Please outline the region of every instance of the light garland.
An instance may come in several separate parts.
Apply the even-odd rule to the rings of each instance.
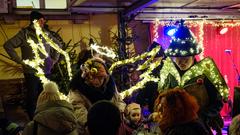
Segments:
[[[142,54],[135,57],[129,58],[131,59],[127,59],[120,61],[116,61],[118,62],[113,63],[109,69],[109,73],[111,74],[115,68],[120,66],[122,65],[131,64],[137,61],[145,59],[147,56],[151,56],[150,60],[151,59],[153,59],[158,52],[159,52],[161,48],[162,47],[158,46],[156,47],[149,52],[146,52]],[[140,66],[138,69],[138,70],[143,69],[144,69],[148,66],[146,65],[151,61],[148,61],[144,63],[144,66]]]
[[[204,45],[203,41],[205,40],[203,38],[204,34],[204,30],[203,32],[204,26],[203,22],[202,20],[199,24],[199,45],[202,50],[202,53],[199,54],[200,59],[203,59],[204,57]]]
[[[122,98],[123,99],[128,96],[132,94],[135,91],[144,87],[145,87],[145,84],[150,81],[158,82],[159,80],[160,79],[153,76],[149,74],[153,73],[152,72],[152,70],[153,70],[161,64],[162,58],[161,56],[160,58],[159,58],[154,62],[150,64],[148,70],[144,72],[144,73],[140,75],[140,79],[143,79],[140,81],[135,85],[126,90],[124,90],[124,91],[120,93],[120,95]]]
[[[138,70],[142,70],[147,68],[148,66],[149,65],[149,68],[144,73],[140,75],[140,79],[143,79],[137,83],[137,84],[126,90],[125,90],[119,94],[123,98],[130,95],[136,90],[144,87],[147,82],[152,81],[156,82],[160,79],[158,78],[156,78],[149,74],[153,73],[152,72],[152,70],[159,66],[161,63],[161,57],[153,63],[151,63],[154,58],[156,54],[160,51],[161,47],[159,46],[157,46],[149,52],[147,52],[141,55],[139,55],[135,57],[128,59],[126,59],[122,61],[118,61],[112,64],[112,65],[109,70],[110,75],[114,69],[114,68],[118,67],[122,65],[133,63],[139,60],[143,60],[144,59],[148,56],[152,56],[141,65],[136,69]]]
[[[52,47],[57,51],[65,56],[65,58],[67,63],[68,73],[71,80],[72,75],[71,70],[70,59],[67,53],[64,51],[47,36],[46,33],[44,33],[39,25],[36,20],[33,21],[34,25],[35,30],[36,28],[36,33],[38,41],[38,44],[37,44],[29,37],[27,41],[31,47],[33,51],[34,55],[34,59],[30,60],[29,59],[25,60],[23,60],[23,62],[36,70],[37,70],[36,75],[37,76],[38,76],[43,84],[48,82],[51,81],[47,79],[42,68],[40,67],[44,66],[44,59],[40,58],[39,51],[46,57],[48,57],[48,53],[47,53],[40,37],[41,34],[49,44]],[[61,97],[63,97],[62,95]]]
[[[67,66],[67,68],[69,79],[70,81],[72,78],[72,71],[71,67],[70,58],[67,52],[61,49],[56,43],[52,41],[53,40],[49,38],[45,32],[44,33],[38,23],[34,22],[34,26],[36,30],[37,37],[38,37],[40,36],[38,35],[42,35],[43,37],[50,46],[65,57],[66,62]],[[38,39],[38,40],[42,45],[42,40],[39,37]]]
[[[160,76],[159,89],[161,90],[165,89],[164,86],[165,83],[166,85],[167,78],[169,74],[173,75],[177,81],[179,87],[184,87],[189,80],[193,78],[204,74],[205,75],[206,75],[211,82],[212,82],[215,87],[223,97],[225,99],[229,98],[228,97],[229,91],[228,93],[228,88],[217,67],[214,62],[211,58],[205,58],[198,63],[191,67],[181,78],[171,59],[169,58],[168,57],[164,63],[163,67],[160,72],[161,73]]]
[[[159,37],[158,30],[159,24],[159,20],[156,18],[154,22],[154,26],[153,33],[154,36],[153,41],[157,41],[158,37]]]
[[[99,46],[95,43],[96,44],[91,44],[90,48],[94,50],[98,53],[105,56],[109,57],[113,59],[115,59],[117,56],[113,50],[107,47],[103,47]]]
[[[40,66],[44,66],[44,59],[41,59],[39,55],[38,50],[46,57],[48,56],[48,55],[43,44],[40,39],[39,34],[40,36],[39,31],[39,29],[41,29],[39,25],[35,19],[34,24],[34,26],[36,30],[36,33],[38,41],[39,41],[37,45],[30,37],[29,37],[27,41],[30,45],[33,51],[34,55],[34,59],[32,60],[26,59],[28,60],[23,60],[23,62],[36,70],[37,70],[36,75],[37,76],[39,77],[42,83],[46,83],[50,81],[46,78],[43,70]]]
[[[164,62],[162,69],[160,71],[160,78],[161,78],[158,84],[159,89],[162,89],[165,84],[166,84],[166,80],[168,76],[168,74],[170,74],[174,76],[178,83],[179,85],[181,81],[180,73],[179,75],[178,71],[175,66],[173,62],[170,57],[167,57],[165,61]]]

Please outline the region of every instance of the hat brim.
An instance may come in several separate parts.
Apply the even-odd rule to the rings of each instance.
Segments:
[[[164,52],[166,56],[171,57],[181,57],[192,56],[200,54],[202,52],[202,48],[201,50],[200,45],[195,42],[186,41],[184,42],[172,42],[168,48]]]

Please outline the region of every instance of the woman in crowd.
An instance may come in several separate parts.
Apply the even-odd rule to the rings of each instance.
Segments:
[[[68,96],[70,103],[72,103],[74,107],[75,113],[77,116],[79,127],[79,132],[82,132],[85,127],[85,126],[87,119],[87,115],[88,111],[92,105],[93,104],[97,102],[97,101],[106,100],[113,102],[122,112],[125,108],[125,104],[121,99],[116,88],[115,82],[114,81],[110,74],[109,74],[104,62],[102,59],[94,57],[89,59],[81,65],[80,69],[74,76],[72,80],[69,85],[70,89]],[[85,133],[81,133],[79,134],[83,134]]]
[[[159,123],[160,128],[162,131],[164,135],[209,135],[209,134],[204,125],[198,118],[198,114],[197,113],[199,109],[198,103],[197,102],[195,98],[189,94],[183,89],[179,88],[174,88],[176,89],[170,89],[160,94],[158,98],[156,99],[154,119]]]

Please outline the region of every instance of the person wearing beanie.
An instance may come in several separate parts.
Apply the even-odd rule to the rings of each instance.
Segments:
[[[93,104],[99,101],[103,100],[107,100],[112,102],[113,103],[123,112],[125,107],[125,103],[123,101],[120,97],[118,92],[114,81],[112,77],[108,72],[106,65],[105,67],[105,63],[101,58],[95,57],[89,59],[82,64],[79,71],[74,75],[69,85],[70,90],[69,91],[68,97],[69,101],[74,107],[76,113],[81,112],[81,115],[78,114],[78,116],[82,116],[76,119],[82,120],[87,118],[87,115],[89,110],[92,105]],[[86,125],[86,121],[84,124],[85,119],[84,121],[79,121],[80,125],[83,127]],[[82,111],[78,111],[78,110],[82,110]]]
[[[32,11],[30,14],[30,23],[33,23],[34,19],[35,20],[39,21],[41,19],[45,21],[45,18],[43,14],[37,11]],[[40,24],[40,26],[41,26],[41,25]]]
[[[44,84],[43,85],[43,90],[40,94],[37,100],[37,107],[42,104],[44,104],[46,102],[51,101],[55,101],[60,100],[60,97],[58,91],[58,87],[56,83],[54,82],[49,82]]]
[[[49,82],[43,85],[43,90],[40,94],[38,98],[37,106],[35,114],[33,121],[29,122],[26,126],[23,131],[23,135],[60,135],[58,134],[65,135],[78,135],[77,128],[77,123],[73,108],[71,104],[64,100],[60,100],[59,93],[58,95],[59,91],[57,84],[54,82]]]
[[[195,56],[201,53],[202,50],[200,46],[197,42],[194,35],[188,27],[184,25],[184,22],[180,22],[179,26],[170,43],[169,47],[165,50],[165,54],[167,57],[160,72],[165,74],[160,74],[161,79],[158,87],[160,92],[173,88],[177,87],[184,88],[188,93],[196,98],[200,108],[198,112],[199,117],[204,123],[210,133],[212,133],[211,129],[216,130],[218,135],[222,134],[221,133],[221,129],[223,126],[223,121],[220,115],[220,111],[223,106],[222,100],[227,98],[228,94],[228,88],[225,81],[222,76],[213,60],[211,58],[207,57],[199,61],[196,60]]]
[[[34,75],[36,74],[36,70],[23,62],[23,60],[32,60],[36,57],[35,56],[31,47],[27,41],[30,37],[35,43],[39,42],[37,37],[35,28],[34,27],[33,21],[36,20],[44,32],[48,33],[49,38],[53,40],[53,42],[62,47],[63,43],[54,35],[50,31],[50,30],[45,28],[46,24],[46,21],[44,15],[37,11],[32,11],[30,14],[30,25],[22,29],[14,36],[4,43],[3,47],[12,60],[16,62],[17,64],[21,64],[23,68],[23,72],[25,80],[25,85],[27,90],[26,95],[25,103],[26,107],[25,107],[27,112],[30,119],[32,119],[36,106],[36,100],[38,96],[39,93],[41,92],[42,86],[41,82],[38,76]],[[54,64],[58,61],[59,57],[60,54],[54,49],[50,46],[48,42],[43,38],[41,38],[43,44],[48,55],[47,57],[39,51],[39,54],[40,58],[44,60],[44,66],[41,68],[44,70],[45,76],[49,78],[51,74],[51,68],[52,70]],[[21,51],[21,56],[19,56],[15,49],[20,47]]]

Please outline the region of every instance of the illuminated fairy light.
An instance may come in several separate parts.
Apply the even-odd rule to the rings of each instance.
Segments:
[[[69,100],[68,96],[65,95],[59,91],[58,90],[58,94],[61,100],[64,100],[69,101]]]
[[[133,92],[146,86],[145,85],[145,84],[150,81],[158,82],[159,80],[160,79],[153,76],[149,74],[153,73],[152,72],[152,70],[153,70],[161,64],[161,62],[162,58],[160,57],[159,59],[154,62],[150,64],[148,70],[144,72],[144,73],[140,75],[140,79],[143,79],[140,81],[135,85],[126,90],[124,90],[124,91],[120,93],[120,95],[122,98],[123,99],[128,96],[132,95]]]
[[[204,45],[203,47],[204,42],[203,44],[204,38],[203,40],[204,33],[204,29],[203,31],[204,27],[203,21],[202,20],[199,24],[199,45],[202,50],[202,51],[199,55],[200,59],[203,59],[204,57]]]
[[[52,39],[50,39],[46,33],[42,31],[42,30],[38,23],[37,24],[35,20],[34,22],[34,26],[36,30],[37,37],[39,37],[39,35],[42,35],[43,37],[50,46],[65,57],[66,62],[67,66],[68,73],[69,79],[70,81],[72,78],[72,71],[71,67],[70,58],[67,52],[66,52],[60,48],[57,44],[52,41]],[[41,43],[39,44],[42,44],[42,40],[40,39],[37,40]]]
[[[216,65],[212,59],[207,57],[208,58],[205,58],[198,63],[193,66],[181,77],[170,58],[167,58],[165,62],[164,63],[163,67],[160,72],[161,73],[160,75],[159,90],[163,90],[168,88],[164,88],[164,84],[166,84],[167,78],[169,74],[176,78],[179,87],[184,87],[189,80],[196,77],[204,74],[213,84],[215,87],[219,92],[224,99],[228,99],[228,93],[229,95],[228,87],[226,83],[220,73]]]
[[[121,97],[124,98],[127,96],[131,95],[133,92],[141,88],[145,87],[145,84],[150,81],[158,82],[159,78],[155,78],[154,76],[150,75],[152,73],[152,69],[153,70],[161,64],[161,59],[163,58],[159,57],[155,62],[151,63],[157,53],[160,51],[161,47],[160,46],[156,46],[152,51],[144,53],[145,54],[139,55],[138,56],[128,59],[126,59],[122,61],[118,61],[112,64],[112,65],[109,70],[110,74],[112,73],[113,69],[119,66],[136,62],[136,61],[145,59],[148,56],[152,56],[141,65],[136,69],[139,70],[147,69],[144,73],[140,75],[140,77],[141,81],[140,81],[135,85],[128,89],[120,93]]]
[[[203,39],[204,33],[204,26],[205,24],[209,24],[213,26],[214,27],[221,27],[219,26],[226,27],[236,27],[240,26],[240,21],[231,21],[223,20],[219,22],[220,21],[214,21],[203,19],[204,20],[196,21],[187,21],[186,19],[185,23],[187,26],[192,27],[199,27],[199,33],[198,37],[199,41],[199,44],[202,50],[202,52],[203,53],[199,54],[200,59],[203,59],[204,57],[204,43],[203,45],[204,37]],[[159,25],[163,26],[167,26],[172,24],[172,21],[158,21],[160,20],[156,18],[154,22],[154,29],[153,31],[154,39],[153,41],[157,40],[158,37],[159,39],[158,31],[157,33],[158,27]]]
[[[23,60],[24,63],[28,65],[37,70],[36,74],[40,79],[43,82],[41,83],[46,83],[49,81],[45,76],[43,69],[41,67],[45,66],[44,65],[44,59],[40,58],[38,51],[39,51],[46,57],[48,57],[48,53],[47,53],[45,48],[39,35],[43,35],[42,36],[49,44],[52,47],[60,53],[64,55],[67,63],[68,74],[71,80],[72,75],[71,66],[69,60],[70,62],[70,59],[67,53],[60,48],[59,48],[57,44],[56,44],[44,33],[39,25],[36,20],[33,21],[34,25],[35,30],[36,28],[36,33],[38,41],[38,44],[37,44],[29,37],[27,41],[30,45],[33,51],[34,55],[34,59],[32,60]]]
[[[154,38],[153,36],[153,41],[157,41],[157,40],[159,37],[158,30],[159,24],[159,20],[157,19],[155,19],[153,32]]]
[[[167,57],[165,61],[164,62],[162,69],[160,71],[160,78],[161,78],[158,84],[158,86],[160,89],[163,88],[166,83],[166,80],[168,76],[168,74],[171,74],[177,81],[179,85],[181,81],[180,73],[179,75],[178,71],[175,66],[173,62],[170,57]]]
[[[95,43],[96,44],[91,44],[90,48],[92,48],[94,50],[98,53],[105,56],[109,57],[113,59],[115,59],[117,56],[113,50],[107,47],[103,47],[99,46]]]
[[[39,55],[38,50],[45,56],[47,57],[48,55],[48,53],[47,53],[43,44],[41,41],[38,33],[35,34],[37,34],[37,38],[39,41],[39,43],[37,44],[29,37],[27,41],[31,47],[33,51],[34,55],[34,59],[32,60],[26,59],[28,60],[23,60],[23,62],[36,70],[37,70],[36,75],[37,76],[39,77],[42,83],[47,83],[49,81],[45,76],[43,69],[42,70],[41,66],[44,66],[44,59],[41,59]],[[40,27],[36,20],[34,22],[34,27],[36,27],[36,30],[39,30],[38,26],[39,27]]]
[[[115,68],[120,66],[122,65],[131,64],[137,61],[145,59],[147,56],[151,56],[151,58],[149,59],[153,59],[158,52],[159,52],[161,48],[162,47],[158,46],[156,47],[149,52],[144,53],[135,57],[129,58],[131,59],[127,59],[120,61],[114,62],[109,69],[109,73],[111,74]],[[137,69],[139,70],[147,68],[147,64],[151,61],[149,60],[149,61],[147,60],[143,65],[145,66],[141,66]]]
[[[126,97],[131,95],[134,91],[144,87],[147,82],[151,81],[158,82],[159,78],[156,78],[148,75],[144,77],[143,80],[139,81],[136,85],[132,86],[131,88],[120,93],[121,98],[124,99]]]

